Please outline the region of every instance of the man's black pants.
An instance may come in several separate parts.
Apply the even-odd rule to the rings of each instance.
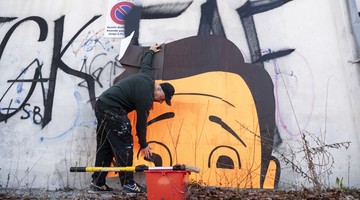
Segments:
[[[125,110],[121,108],[113,107],[109,106],[102,102],[103,101],[97,100],[95,107],[95,114],[98,122],[96,131],[97,133],[96,139],[97,141],[97,149],[96,153],[95,166],[102,167],[109,167],[114,157],[116,158],[115,166],[118,167],[132,166],[133,162],[133,138],[131,134],[131,125]],[[120,180],[122,186],[128,183],[132,184],[134,182],[133,177],[133,172],[119,172],[119,176]],[[105,179],[107,175],[107,172],[95,172],[92,176],[94,184],[101,186],[105,184]]]

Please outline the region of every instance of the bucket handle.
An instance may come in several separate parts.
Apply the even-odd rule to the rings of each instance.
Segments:
[[[182,191],[175,185],[177,184],[173,184],[175,183],[170,179],[169,175],[168,177],[165,170],[164,172],[163,170],[162,175],[167,177],[170,181],[170,182],[175,189],[182,194],[183,194],[187,191]],[[188,173],[187,171],[186,173]]]

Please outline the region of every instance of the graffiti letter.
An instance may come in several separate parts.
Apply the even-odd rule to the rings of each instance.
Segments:
[[[49,84],[49,88],[45,104],[44,121],[41,127],[45,127],[51,120],[52,108],[55,90],[57,70],[59,68],[65,72],[65,73],[70,74],[82,78],[86,80],[90,98],[93,109],[95,104],[95,82],[92,76],[88,74],[75,70],[66,65],[61,59],[64,54],[69,47],[80,33],[89,25],[98,18],[101,16],[95,16],[80,29],[72,38],[64,48],[65,49],[61,50],[63,38],[64,24],[64,15],[62,17],[55,21],[54,40],[53,58],[52,59],[51,70]]]

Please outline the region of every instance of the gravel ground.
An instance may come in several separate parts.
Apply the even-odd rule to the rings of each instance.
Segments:
[[[258,200],[262,199],[275,200],[285,200],[291,199],[298,200],[302,199],[315,200],[319,199],[326,200],[349,200],[360,199],[360,189],[347,189],[343,190],[337,189],[330,189],[317,192],[311,190],[305,189],[298,191],[263,190],[249,189],[231,189],[217,188],[201,187],[194,185],[196,186],[189,186],[188,191],[186,196],[188,200],[207,199],[205,200],[220,199],[231,199]],[[120,191],[115,190],[114,192],[98,194],[91,194],[83,190],[70,190],[72,189],[54,191],[36,190],[10,190],[0,189],[0,199],[23,199],[27,200],[38,199],[67,199],[78,200],[89,199],[116,200],[127,199],[146,200],[147,198],[146,194],[131,196],[125,194]]]

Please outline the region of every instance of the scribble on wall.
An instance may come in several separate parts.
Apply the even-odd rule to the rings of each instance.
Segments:
[[[83,66],[80,70],[76,70],[66,64],[62,59],[65,53],[78,37],[88,26],[96,21],[101,16],[95,16],[91,19],[78,30],[67,43],[63,47],[63,33],[65,32],[64,27],[65,15],[55,20],[53,48],[51,64],[46,66],[39,59],[35,58],[34,61],[24,68],[18,76],[7,80],[1,80],[7,83],[2,84],[10,83],[7,89],[0,99],[1,107],[0,118],[0,122],[5,122],[10,118],[20,111],[24,110],[25,114],[21,119],[27,119],[30,117],[27,108],[31,105],[27,102],[33,94],[36,86],[41,87],[43,100],[43,110],[38,106],[34,107],[33,112],[38,116],[32,121],[36,124],[40,124],[43,129],[52,119],[52,112],[54,99],[56,88],[56,81],[57,73],[59,69],[70,75],[80,78],[84,80],[77,85],[80,87],[86,87],[88,91],[89,99],[93,107],[95,100],[95,81],[101,88],[103,86],[98,78],[102,75],[102,71],[107,67],[115,68],[110,71],[113,71],[121,67],[116,58],[112,61],[105,63],[103,67],[96,67],[98,68],[91,73],[87,68],[87,59],[84,59]],[[0,47],[0,62],[3,58],[2,56],[11,37],[16,30],[22,23],[36,22],[40,31],[38,42],[44,42],[49,34],[48,25],[45,19],[36,16],[32,16],[21,20],[15,23],[7,32],[1,42]],[[17,99],[17,108],[10,97],[10,102],[4,102],[4,97],[8,94],[8,90],[12,90],[16,87],[15,83],[21,84],[31,84],[29,92],[21,102]],[[34,68],[34,76],[30,79],[23,79],[22,77],[30,68]],[[11,18],[1,17],[1,23],[9,23],[18,18]],[[48,75],[41,73],[44,67],[50,67],[50,74]],[[99,55],[95,55],[95,59],[104,53],[100,53]],[[17,66],[11,66],[12,69]]]

